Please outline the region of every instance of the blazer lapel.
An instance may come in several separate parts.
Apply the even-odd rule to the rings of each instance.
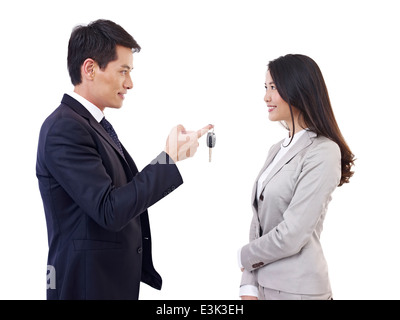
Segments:
[[[119,156],[121,160],[122,161],[126,163],[127,162],[125,158],[121,155],[114,142],[110,136],[105,130],[100,123],[99,124],[96,120],[90,113],[83,105],[73,98],[66,94],[65,94],[62,99],[62,103],[67,105],[71,108],[77,113],[83,117],[87,119],[91,127],[109,143],[115,150]]]
[[[253,186],[252,195],[251,197],[253,206],[257,207],[256,195],[257,189],[257,183],[261,175],[265,170],[268,166],[273,160],[277,153],[279,152],[281,143],[285,140],[282,140],[282,141],[272,146],[268,154],[267,159],[259,173],[257,177]]]
[[[265,187],[274,176],[279,172],[281,168],[295,156],[302,150],[307,147],[311,144],[313,139],[317,136],[314,132],[310,131],[306,131],[299,139],[295,144],[275,165],[272,169],[263,183],[262,189],[266,188]],[[280,143],[279,146],[280,148]]]
[[[90,117],[88,120],[93,129],[95,129],[99,135],[100,135],[113,147],[120,157],[120,158],[125,160],[122,156],[115,143],[110,136],[105,130],[101,124],[96,121],[93,117]]]

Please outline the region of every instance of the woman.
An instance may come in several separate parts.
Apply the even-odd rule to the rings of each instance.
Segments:
[[[280,121],[289,131],[289,136],[271,147],[266,161],[256,180],[252,195],[253,216],[250,231],[250,242],[239,250],[239,261],[243,272],[241,282],[240,295],[242,299],[290,300],[305,299],[332,299],[332,295],[327,265],[320,242],[320,238],[328,204],[336,187],[348,183],[353,174],[354,156],[343,138],[333,113],[327,89],[321,72],[317,64],[309,57],[297,54],[290,54],[269,62],[265,86],[266,90],[265,99],[271,121]]]

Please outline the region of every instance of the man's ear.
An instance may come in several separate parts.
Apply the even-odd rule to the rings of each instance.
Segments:
[[[88,81],[92,81],[94,79],[96,66],[97,64],[93,59],[89,58],[87,58],[83,63],[81,67],[81,70],[82,78],[88,80]]]

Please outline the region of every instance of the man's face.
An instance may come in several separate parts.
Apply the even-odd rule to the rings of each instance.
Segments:
[[[122,104],[128,89],[132,89],[133,85],[130,74],[133,68],[133,54],[131,49],[126,47],[118,46],[116,48],[117,58],[116,60],[109,62],[105,69],[101,70],[95,62],[94,71],[95,75],[93,79],[93,83],[91,89],[91,95],[93,98],[93,103],[103,111],[106,107],[113,108],[120,108]]]

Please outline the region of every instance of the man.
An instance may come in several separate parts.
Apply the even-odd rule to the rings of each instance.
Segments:
[[[141,281],[157,289],[161,289],[162,279],[153,266],[151,251],[151,236],[147,209],[182,184],[183,180],[175,163],[194,155],[198,146],[198,139],[213,126],[207,126],[191,135],[180,125],[172,129],[167,139],[165,150],[140,172],[127,151],[119,141],[111,125],[104,117],[104,108],[121,108],[126,92],[133,86],[130,74],[133,68],[133,53],[140,51],[140,47],[131,35],[120,26],[109,20],[97,20],[86,26],[78,26],[72,32],[68,47],[68,69],[75,92],[63,96],[61,104],[43,123],[39,138],[36,171],[45,212],[48,234],[47,299],[138,299]]]

